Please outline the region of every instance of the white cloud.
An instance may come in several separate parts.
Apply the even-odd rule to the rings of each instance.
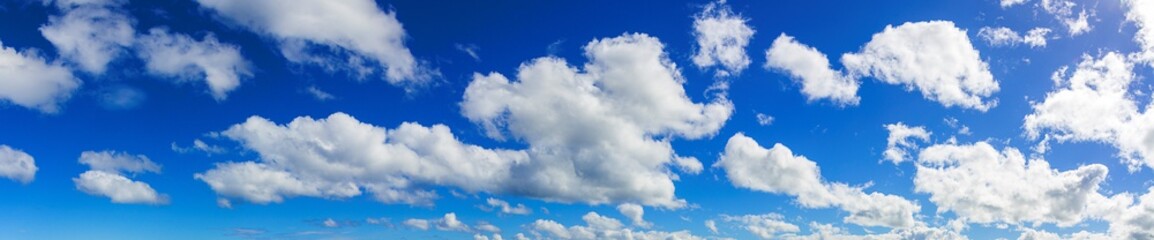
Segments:
[[[1023,41],[1022,36],[1012,29],[1005,27],[982,27],[978,33],[979,37],[990,45],[995,47],[1014,46]]]
[[[427,127],[412,123],[404,123],[396,129],[386,129],[363,123],[344,113],[336,113],[325,119],[298,118],[286,125],[278,125],[268,120],[255,116],[221,133],[225,137],[240,142],[244,148],[258,152],[262,162],[223,163],[204,173],[197,174],[196,178],[206,182],[219,194],[225,197],[239,197],[255,203],[282,202],[284,197],[303,196],[334,198],[345,198],[360,195],[362,187],[372,192],[377,200],[384,202],[429,205],[436,196],[435,192],[421,189],[420,185],[438,185],[458,187],[469,192],[486,191],[502,193],[508,191],[510,172],[514,164],[526,161],[525,153],[516,151],[490,150],[460,143],[444,125]]]
[[[319,101],[325,101],[335,99],[335,96],[318,88],[315,86],[311,86],[306,89],[307,94],[308,93],[312,96]]]
[[[178,145],[174,142],[170,144],[170,148],[174,151],[180,153],[188,153],[194,151],[198,151],[203,152],[209,155],[225,153],[227,150],[221,146],[213,145],[208,144],[203,141],[199,139],[194,139],[191,146],[186,147],[182,147]]]
[[[481,61],[481,59],[478,53],[479,47],[474,44],[455,44],[455,48],[459,51],[460,51],[466,54],[476,61]]]
[[[952,211],[965,221],[977,223],[1037,224],[1050,223],[1065,227],[1079,223],[1088,218],[1097,219],[1109,208],[1111,200],[1098,193],[1099,186],[1106,178],[1108,170],[1103,164],[1084,165],[1072,170],[1061,171],[1051,168],[1048,162],[1042,159],[1027,160],[1016,148],[1005,148],[1000,152],[984,141],[969,145],[939,144],[923,149],[918,158],[917,172],[914,179],[915,191],[930,194],[930,201],[936,204],[939,212]]]
[[[502,232],[500,228],[496,226],[484,221],[481,221],[474,225],[474,228],[480,231],[488,232],[493,233],[497,233]],[[494,236],[498,236],[500,235],[496,235]]]
[[[326,218],[322,223],[322,225],[326,227],[333,228],[338,227],[339,225],[336,221],[330,218]]]
[[[1000,0],[1000,5],[1002,8],[1006,8],[1011,7],[1017,5],[1023,4],[1028,0]]]
[[[431,227],[443,231],[472,232],[472,228],[458,219],[455,213],[451,212],[445,214],[443,217],[435,219],[408,219],[402,223],[419,230],[427,230]]]
[[[1028,33],[1023,37],[1022,42],[1032,47],[1047,47],[1047,39],[1049,34],[1052,30],[1048,28],[1034,28],[1026,32]]]
[[[692,59],[693,63],[700,68],[705,68],[719,65],[725,68],[717,70],[717,76],[724,76],[739,75],[751,62],[745,51],[755,31],[746,24],[747,19],[735,13],[726,5],[724,0],[707,4],[701,13],[694,16],[694,33],[697,43],[696,52]]]
[[[617,210],[623,215],[630,219],[633,225],[644,228],[649,228],[653,224],[644,220],[644,209],[641,205],[625,203],[617,206]]]
[[[1071,74],[1065,66],[1052,75],[1057,89],[1047,94],[1044,101],[1032,103],[1033,112],[1025,117],[1023,124],[1027,135],[1032,139],[1043,138],[1037,150],[1045,151],[1050,141],[1067,142],[1099,142],[1111,144],[1119,150],[1119,154],[1134,172],[1143,165],[1154,167],[1154,145],[1149,144],[1149,136],[1154,133],[1154,112],[1150,111],[1154,105],[1147,105],[1140,113],[1138,103],[1130,92],[1130,85],[1136,80],[1133,71],[1133,63],[1121,54],[1109,52],[1096,59],[1086,55]]]
[[[1134,41],[1138,43],[1142,50],[1139,54],[1140,58],[1152,67],[1154,67],[1154,1],[1150,0],[1125,0],[1123,2],[1125,7],[1127,7],[1126,17],[1127,21],[1132,23],[1138,28],[1135,34]]]
[[[773,116],[767,114],[759,113],[756,116],[758,124],[762,126],[767,126],[772,124],[775,119]]]
[[[851,76],[871,76],[885,83],[904,85],[907,90],[919,90],[925,98],[936,101],[948,107],[954,106],[982,111],[986,111],[996,105],[996,99],[986,99],[999,90],[999,86],[988,69],[988,65],[981,58],[978,51],[973,47],[965,31],[956,27],[952,22],[943,21],[905,23],[896,27],[888,26],[883,31],[872,36],[872,40],[863,47],[860,53],[849,53],[842,56],[841,61]]]
[[[637,231],[626,227],[618,220],[600,215],[595,212],[589,212],[581,218],[587,225],[577,225],[567,227],[553,220],[539,219],[525,226],[539,239],[578,239],[582,240],[603,239],[659,239],[682,240],[699,240],[705,238],[691,234],[689,231],[684,230],[675,232],[653,231]]]
[[[38,170],[34,158],[30,155],[18,149],[15,149],[7,145],[0,145],[0,177],[6,178],[25,184],[31,183],[35,178],[35,174]]]
[[[90,170],[83,173],[77,178],[72,178],[75,184],[77,189],[88,194],[109,197],[113,203],[138,204],[149,204],[158,205],[169,204],[168,196],[157,192],[147,184],[139,181],[135,181],[116,173],[107,172],[99,170]]]
[[[81,81],[74,76],[71,71],[57,63],[49,63],[32,51],[18,52],[13,48],[5,47],[0,41],[0,77],[0,103],[6,102],[46,113],[55,113],[59,111],[59,104],[69,99],[74,91],[81,86]]]
[[[895,165],[907,160],[910,156],[909,150],[918,148],[916,144],[913,140],[920,140],[923,142],[928,142],[931,133],[922,126],[908,126],[903,123],[899,122],[894,124],[887,124],[883,126],[888,130],[889,134],[887,138],[887,145],[883,155],[886,160],[892,161]]]
[[[799,227],[793,224],[784,221],[784,216],[777,214],[769,213],[771,214],[755,215],[729,216],[722,216],[723,220],[730,222],[738,222],[744,225],[743,228],[761,239],[780,239],[784,233],[795,233],[800,231]],[[715,229],[716,227],[710,228]]]
[[[161,205],[169,203],[169,197],[156,191],[146,183],[129,179],[125,174],[152,173],[160,173],[161,167],[142,155],[133,155],[121,152],[109,151],[96,152],[92,151],[81,152],[78,162],[89,166],[90,170],[83,173],[77,178],[72,178],[77,189],[88,194],[109,197],[113,203],[140,204],[146,204]]]
[[[1028,31],[1024,36],[1009,28],[1005,27],[982,27],[978,33],[978,37],[991,46],[998,47],[1012,47],[1022,43],[1034,48],[1047,46],[1047,36],[1052,30],[1048,28],[1034,28]]]
[[[796,197],[796,201],[803,207],[814,208],[837,207],[849,213],[844,220],[850,223],[865,226],[883,226],[897,228],[913,226],[915,222],[913,215],[920,211],[920,206],[899,196],[876,193],[865,193],[863,187],[855,187],[840,183],[828,183],[823,180],[816,163],[802,156],[796,156],[784,145],[776,144],[770,149],[763,148],[753,139],[739,133],[729,139],[722,157],[714,166],[722,168],[733,185],[742,188],[772,193],[784,194]]]
[[[105,72],[109,63],[124,53],[126,49],[131,47],[135,39],[134,21],[121,7],[128,1],[56,1],[56,6],[63,16],[50,16],[48,24],[41,27],[40,32],[57,49],[57,53],[64,59],[78,65],[80,69],[93,74],[101,74]]]
[[[642,34],[626,34],[620,37],[594,40],[585,46],[585,55],[590,61],[580,70],[555,57],[542,57],[521,65],[515,82],[498,73],[476,74],[466,91],[461,107],[463,116],[485,127],[489,136],[500,139],[507,133],[529,144],[530,160],[514,174],[521,182],[520,191],[527,195],[554,201],[597,203],[625,202],[672,207],[684,206],[684,201],[674,196],[673,174],[667,168],[677,157],[668,141],[676,137],[695,139],[714,135],[732,114],[733,106],[724,96],[717,96],[708,104],[694,103],[686,96],[683,77],[663,52],[663,45],[658,39]]]
[[[1114,239],[1154,239],[1154,188],[1150,188],[1146,194],[1139,196],[1136,203],[1120,211],[1109,217],[1110,223],[1110,233]],[[1134,200],[1127,199],[1129,203]],[[1129,198],[1129,196],[1123,196]]]
[[[203,80],[209,88],[211,94],[216,100],[221,101],[227,98],[227,94],[239,86],[241,78],[251,76],[248,63],[240,54],[239,47],[218,42],[212,35],[208,35],[201,40],[196,40],[184,34],[173,34],[164,29],[155,28],[150,30],[148,35],[142,35],[139,40],[139,57],[145,61],[147,69],[150,73],[171,77],[186,81]]]
[[[497,209],[501,213],[506,214],[527,215],[533,211],[522,204],[517,204],[514,206],[503,200],[498,199],[494,198],[489,198],[486,200],[486,204],[493,209]]]
[[[1092,27],[1089,23],[1089,17],[1094,15],[1094,11],[1087,12],[1084,8],[1075,13],[1076,3],[1070,0],[1041,0],[1038,5],[1043,11],[1052,15],[1061,23],[1066,27],[1070,36],[1076,36],[1091,31]]]
[[[341,1],[328,1],[320,0],[300,1],[288,4],[275,0],[257,0],[240,2],[228,0],[197,0],[204,7],[210,9],[226,20],[278,41],[283,55],[290,61],[298,63],[317,64],[326,68],[338,68],[350,65],[362,65],[366,62],[376,63],[385,69],[384,76],[389,83],[408,86],[427,82],[434,73],[424,67],[413,56],[404,43],[407,36],[395,13],[382,11],[375,1],[367,0]],[[353,71],[377,71],[374,69],[353,69]]]
[[[828,99],[837,105],[857,105],[861,99],[856,94],[860,84],[856,78],[844,74],[840,71],[833,70],[826,55],[813,48],[798,42],[792,37],[783,33],[776,38],[771,46],[766,52],[766,68],[782,71],[802,84],[802,93],[806,96],[808,101],[815,101],[821,99]]]
[[[893,229],[885,233],[869,233],[861,235],[851,234],[848,230],[828,224],[820,224],[812,221],[809,227],[810,235],[801,235],[791,234],[783,236],[781,239],[795,240],[826,240],[830,239],[849,240],[916,240],[931,239],[954,240],[969,239],[956,231],[935,227],[929,227],[922,225],[917,225],[909,228]]]
[[[161,167],[150,160],[147,156],[141,155],[133,155],[122,152],[110,151],[103,151],[99,152],[91,151],[86,151],[81,153],[79,160],[80,163],[87,165],[93,170],[122,174],[129,173],[143,173],[147,172],[160,173]]]
[[[716,221],[712,220],[708,220],[704,221],[704,223],[708,230],[709,229],[712,233],[717,234],[718,232],[718,230],[716,225]]]

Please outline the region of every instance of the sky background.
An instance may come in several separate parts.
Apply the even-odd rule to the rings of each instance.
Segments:
[[[1154,220],[1141,221],[1143,212],[1153,214],[1154,116],[1146,115],[1154,70],[1154,1],[983,0],[979,1],[600,1],[268,1],[234,2],[209,0],[103,1],[34,1],[0,0],[0,89],[0,125],[0,239],[518,239],[531,239],[600,238],[770,239],[835,237],[900,239],[941,238],[1154,238]],[[566,71],[554,69],[524,76],[522,70],[546,66],[549,58],[575,71],[594,91],[554,82]],[[416,131],[448,127],[442,143],[395,130],[415,122]],[[374,186],[400,178],[412,183],[396,187],[401,200],[383,200]],[[927,89],[957,90],[980,101],[979,107],[929,93]],[[577,177],[567,185],[542,181],[533,173]],[[628,184],[657,180],[657,193],[631,191]],[[595,111],[584,111],[566,96],[599,102]],[[1057,97],[1064,91],[1098,92],[1061,103]],[[886,128],[898,124],[923,131],[924,139]],[[225,172],[244,162],[264,167],[250,172]],[[873,63],[848,63],[843,54],[881,59]],[[1005,170],[1027,167],[1002,151],[1022,153],[1031,171]],[[949,187],[929,186],[931,182],[992,183]],[[886,158],[887,149],[907,152],[904,161]],[[375,152],[383,144],[415,153]],[[286,128],[293,121],[332,127]],[[767,51],[798,46],[785,54],[767,58]],[[1026,37],[1031,29],[1043,29],[1039,43]],[[434,169],[393,171],[408,163]],[[623,71],[636,77],[613,78],[611,71]],[[965,170],[955,175],[933,175],[934,171]],[[356,194],[329,192],[351,185]],[[854,91],[833,93],[836,86],[852,86]],[[348,115],[362,128],[346,128]],[[389,140],[357,138],[375,133]],[[497,167],[468,163],[495,160]],[[704,65],[694,57],[722,62]],[[488,81],[498,73],[508,82]],[[506,212],[495,202],[512,204]],[[340,167],[365,170],[341,173]]]

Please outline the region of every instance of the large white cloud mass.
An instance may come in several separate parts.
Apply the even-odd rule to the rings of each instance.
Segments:
[[[491,137],[500,138],[510,135],[529,144],[527,151],[531,159],[514,174],[522,180],[518,189],[524,194],[554,200],[596,203],[615,202],[634,202],[646,205],[681,206],[685,202],[675,198],[673,180],[677,177],[668,170],[672,162],[680,166],[699,166],[695,159],[676,156],[668,140],[674,138],[697,139],[715,134],[733,112],[733,105],[723,96],[718,96],[708,103],[695,103],[688,98],[682,85],[685,81],[675,66],[666,58],[662,44],[658,39],[642,34],[626,34],[619,37],[594,40],[584,47],[589,62],[580,70],[555,57],[539,58],[521,65],[515,82],[498,73],[477,74],[467,89],[461,106],[463,114],[469,119],[482,125]]]
[[[153,162],[148,157],[141,155],[131,155],[123,152],[107,151],[96,152],[92,151],[84,151],[78,161],[89,166],[91,170],[84,172],[78,177],[73,179],[77,189],[88,194],[109,197],[113,203],[138,204],[150,204],[157,205],[169,203],[169,196],[159,193],[146,183],[129,179],[125,174],[152,173],[160,173],[161,166]]]
[[[154,28],[149,31],[148,35],[142,35],[138,41],[138,54],[146,63],[147,70],[153,74],[178,78],[183,81],[199,80],[203,79],[209,89],[210,94],[217,100],[224,100],[229,92],[239,87],[241,78],[251,76],[248,63],[241,55],[237,46],[222,43],[210,34],[201,40],[196,40],[184,34],[174,34],[164,29]]]
[[[257,33],[274,39],[279,43],[282,54],[290,61],[307,64],[317,64],[324,68],[350,70],[356,73],[376,72],[375,68],[364,66],[368,64],[376,64],[385,69],[384,76],[389,83],[407,86],[427,82],[435,72],[422,66],[405,45],[406,33],[395,12],[382,10],[373,0],[334,1],[314,0],[286,3],[276,0],[233,1],[229,0],[196,0],[204,7],[211,10],[228,21],[237,24]]]
[[[914,215],[921,210],[920,205],[899,196],[879,193],[865,193],[863,188],[835,182],[831,183],[824,180],[816,163],[802,156],[797,156],[787,147],[781,144],[776,144],[770,149],[764,148],[753,139],[739,133],[729,139],[722,157],[714,166],[724,169],[729,180],[734,186],[758,191],[790,195],[796,197],[796,201],[803,207],[814,208],[837,207],[849,213],[844,220],[850,223],[865,226],[883,226],[895,228],[910,227],[915,225]]]
[[[72,1],[60,0],[53,4],[64,16],[50,16],[48,24],[41,27],[39,32],[57,49],[57,53],[64,59],[77,65],[83,71],[95,74],[103,74],[106,70],[108,64],[126,52],[134,43],[136,34],[134,29],[135,21],[122,7],[127,1],[119,0]]]
[[[907,90],[918,90],[926,98],[940,103],[947,107],[954,106],[982,111],[986,111],[996,105],[996,99],[987,99],[1000,88],[990,72],[987,63],[982,60],[978,51],[974,48],[964,30],[958,28],[951,22],[945,21],[908,22],[897,26],[888,26],[881,32],[873,35],[872,39],[857,53],[847,53],[842,56],[841,61],[848,73],[854,76],[870,76],[889,84],[903,85]]]

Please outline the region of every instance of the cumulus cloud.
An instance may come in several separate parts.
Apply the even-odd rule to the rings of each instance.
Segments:
[[[41,27],[40,32],[56,49],[61,58],[78,65],[80,69],[93,74],[103,74],[106,70],[109,63],[121,55],[134,44],[135,34],[133,27],[135,21],[120,7],[128,2],[121,0],[99,0],[97,1],[56,1],[55,6],[64,16],[55,15],[50,17],[48,24]]]
[[[753,139],[739,133],[729,139],[722,157],[714,166],[724,169],[730,182],[735,186],[752,190],[794,196],[800,205],[807,208],[817,208],[836,207],[849,213],[843,221],[864,226],[882,226],[894,228],[909,227],[915,224],[914,214],[921,210],[919,205],[899,196],[876,193],[864,193],[864,187],[856,187],[841,183],[830,183],[823,180],[816,163],[802,156],[794,155],[790,149],[781,144],[776,144],[770,149],[763,148]]]
[[[131,155],[123,152],[107,151],[96,152],[92,151],[85,151],[80,155],[79,162],[89,166],[91,170],[84,172],[78,177],[72,179],[77,189],[91,195],[104,196],[110,198],[113,203],[162,205],[169,203],[169,197],[154,190],[149,184],[130,179],[124,174],[153,173],[160,173],[161,167],[142,155]]]
[[[1017,5],[1023,4],[1028,0],[1000,0],[1000,6],[1004,8],[1006,8],[1011,7]]]
[[[929,227],[922,225],[917,225],[909,228],[893,229],[889,232],[883,233],[853,234],[846,229],[827,224],[811,222],[809,228],[810,234],[806,235],[788,234],[779,238],[790,240],[819,240],[834,239],[857,240],[915,240],[930,239],[957,240],[968,239],[968,238],[953,230],[936,227]]]
[[[1137,101],[1130,92],[1130,85],[1136,80],[1133,71],[1133,64],[1122,54],[1110,52],[1096,58],[1085,56],[1072,72],[1066,67],[1060,69],[1051,76],[1058,88],[1046,94],[1044,101],[1032,103],[1033,112],[1025,117],[1023,124],[1027,135],[1033,139],[1042,138],[1037,150],[1045,151],[1050,141],[1067,142],[1099,142],[1111,144],[1119,150],[1119,154],[1134,172],[1143,165],[1154,167],[1154,145],[1150,144],[1150,136],[1154,136],[1154,115],[1149,104],[1140,111]]]
[[[798,42],[792,37],[783,33],[776,38],[771,46],[766,52],[766,68],[781,71],[800,82],[802,86],[802,92],[810,102],[822,99],[828,99],[837,105],[857,105],[861,99],[856,94],[860,84],[857,79],[832,69],[826,55],[813,48]]]
[[[751,61],[745,51],[755,31],[746,24],[747,19],[735,13],[725,4],[725,0],[721,0],[706,5],[701,13],[694,16],[694,33],[697,43],[696,53],[692,58],[693,63],[700,68],[706,68],[719,65],[724,69],[718,69],[716,75],[721,76],[739,75],[749,65]]]
[[[55,113],[59,111],[61,103],[67,101],[75,90],[80,87],[81,81],[74,76],[69,69],[58,63],[50,63],[38,56],[35,51],[18,52],[16,49],[7,47],[0,41],[0,103],[5,102],[47,113]]]
[[[1127,0],[1123,2],[1125,7],[1127,7],[1126,18],[1127,21],[1134,24],[1138,29],[1133,40],[1138,43],[1142,50],[1139,54],[1139,58],[1144,61],[1152,67],[1154,67],[1154,1],[1150,0]]]
[[[742,224],[744,229],[762,239],[777,239],[782,238],[784,233],[795,233],[801,231],[798,226],[785,221],[783,216],[779,214],[772,213],[771,214],[732,216],[722,216],[722,220],[729,222],[736,222]],[[715,233],[715,226],[711,228]]]
[[[933,145],[922,150],[918,157],[917,172],[914,179],[915,191],[930,194],[930,201],[936,204],[939,212],[952,211],[965,221],[979,223],[1036,224],[1051,223],[1060,226],[1071,226],[1087,219],[1100,219],[1116,202],[1098,193],[1100,185],[1105,179],[1109,170],[1102,164],[1084,165],[1072,170],[1061,171],[1054,169],[1043,159],[1027,159],[1015,148],[1005,148],[1000,152],[986,142],[965,145],[945,144]]]
[[[195,178],[205,182],[222,197],[242,198],[255,203],[281,202],[285,197],[304,196],[331,198],[346,198],[362,194],[361,188],[367,189],[377,200],[388,203],[401,203],[427,205],[437,196],[435,192],[423,189],[421,185],[436,185],[457,187],[470,192],[486,191],[500,193],[510,192],[510,175],[515,166],[528,160],[525,153],[520,151],[492,150],[462,143],[453,136],[448,127],[441,125],[427,127],[413,123],[404,123],[394,129],[387,129],[364,123],[344,113],[336,113],[324,119],[300,117],[285,125],[279,125],[266,119],[255,116],[220,133],[224,137],[240,142],[243,147],[259,154],[262,161],[221,163],[207,172],[196,174]]]
[[[929,141],[931,133],[921,126],[908,126],[903,123],[899,122],[894,124],[887,124],[883,126],[890,132],[887,138],[887,145],[883,155],[884,159],[892,161],[895,165],[907,160],[910,156],[909,150],[918,148],[914,140],[920,140],[923,142]]]
[[[870,76],[889,84],[903,85],[907,90],[919,90],[925,98],[941,103],[948,107],[954,106],[982,111],[986,111],[996,105],[996,99],[987,99],[1000,88],[988,69],[988,64],[982,60],[978,52],[972,45],[965,31],[956,27],[952,22],[944,21],[908,22],[897,27],[888,26],[881,32],[873,35],[872,39],[857,53],[846,53],[840,60],[851,76]]]
[[[11,180],[19,182],[23,184],[30,184],[35,178],[35,173],[39,170],[35,163],[35,159],[30,155],[18,149],[15,149],[7,145],[0,145],[0,177],[7,178]]]
[[[276,40],[284,56],[291,62],[316,65],[331,69],[352,66],[354,72],[376,72],[375,68],[362,67],[366,64],[376,64],[384,69],[385,80],[391,84],[408,86],[427,82],[434,72],[423,67],[404,44],[407,35],[395,12],[382,10],[373,0],[336,1],[312,0],[288,4],[275,0],[260,0],[239,2],[228,0],[198,0],[201,6],[211,10],[224,19],[254,32]]]
[[[669,165],[679,159],[677,166],[693,159],[676,156],[669,142],[673,138],[697,139],[714,135],[732,113],[734,105],[723,96],[717,96],[709,103],[695,103],[688,98],[682,85],[685,81],[675,66],[668,60],[658,39],[642,34],[626,34],[618,37],[594,40],[585,46],[585,55],[590,61],[581,70],[556,57],[542,57],[521,65],[515,82],[498,73],[477,74],[466,90],[461,106],[463,115],[484,127],[490,137],[501,139],[508,134],[529,144],[530,160],[513,173],[520,180],[518,190],[525,195],[563,202],[577,201],[591,203],[628,202],[669,207],[684,207],[684,201],[675,197],[673,181],[676,177],[669,170]]]
[[[1024,36],[1009,28],[1005,27],[982,27],[978,32],[978,37],[991,46],[998,47],[1012,47],[1022,43],[1034,48],[1047,46],[1047,35],[1052,31],[1048,28],[1034,28],[1028,31]]]
[[[664,239],[687,240],[704,239],[703,237],[697,236],[685,230],[672,232],[656,231],[640,231],[626,228],[619,220],[603,216],[595,212],[589,212],[581,218],[587,225],[566,226],[552,220],[539,219],[525,226],[534,235],[539,239],[577,239],[581,240],[604,239]]]
[[[241,55],[237,46],[221,43],[211,34],[206,36],[201,40],[196,40],[184,34],[174,34],[165,29],[155,28],[150,30],[148,35],[142,35],[139,40],[138,54],[141,59],[145,61],[147,70],[154,74],[171,77],[185,81],[203,80],[208,87],[212,96],[219,101],[224,100],[229,92],[237,88],[240,84],[241,79],[252,75],[249,69],[249,64]]]
[[[644,228],[649,228],[653,224],[644,220],[644,209],[641,205],[625,203],[617,206],[617,210],[623,215],[631,220],[632,224],[636,226]]]
[[[515,206],[503,200],[498,199],[494,198],[489,198],[485,201],[488,207],[483,209],[495,209],[504,214],[527,215],[533,212],[532,210],[522,204],[516,204]]]

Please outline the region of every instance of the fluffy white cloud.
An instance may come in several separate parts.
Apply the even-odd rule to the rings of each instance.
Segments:
[[[1050,141],[1097,142],[1109,143],[1119,150],[1120,154],[1133,172],[1143,165],[1154,167],[1154,144],[1150,144],[1154,131],[1154,112],[1150,111],[1154,105],[1147,105],[1141,112],[1129,86],[1135,81],[1132,63],[1124,55],[1113,52],[1108,52],[1097,59],[1086,55],[1071,74],[1065,66],[1054,73],[1053,79],[1058,88],[1048,94],[1042,102],[1032,102],[1033,112],[1025,117],[1024,125],[1027,135],[1033,139],[1043,138],[1038,149],[1044,151]]]
[[[995,47],[1011,47],[1020,44],[1025,44],[1031,47],[1045,47],[1047,44],[1047,35],[1052,31],[1048,28],[1035,28],[1028,31],[1025,36],[1021,35],[1017,32],[1007,27],[984,27],[979,29],[978,36],[988,44]]]
[[[500,213],[504,214],[527,215],[533,212],[532,210],[522,204],[517,204],[514,206],[507,202],[506,201],[494,198],[488,198],[485,203],[490,207],[488,208],[499,210]]]
[[[525,226],[534,235],[539,239],[577,239],[581,240],[604,239],[656,239],[679,240],[686,240],[705,239],[692,234],[688,231],[665,232],[661,231],[637,231],[625,227],[619,220],[603,216],[595,212],[589,212],[581,218],[587,224],[583,226],[579,225],[567,227],[555,221],[543,219],[539,219]]]
[[[1000,0],[1000,6],[1004,8],[1011,7],[1017,5],[1023,4],[1028,0]]]
[[[41,27],[40,32],[47,40],[55,46],[59,55],[68,61],[76,64],[84,71],[95,74],[103,74],[106,70],[107,64],[121,55],[134,44],[135,34],[133,27],[135,21],[121,7],[128,1],[116,0],[98,1],[56,1],[56,6],[63,16],[50,16],[48,24]]]
[[[48,63],[33,51],[19,52],[13,48],[5,47],[0,41],[0,102],[6,102],[46,113],[56,113],[59,109],[59,104],[69,99],[74,91],[82,84],[67,68],[57,63]]]
[[[140,204],[150,204],[157,205],[168,204],[170,198],[166,195],[159,193],[146,183],[132,180],[124,176],[126,174],[147,173],[145,172],[160,173],[161,167],[142,155],[131,155],[126,153],[110,151],[95,152],[91,151],[84,151],[78,161],[89,166],[91,170],[84,172],[78,177],[72,179],[77,189],[88,194],[109,197],[113,203]]]
[[[800,228],[796,225],[784,221],[784,216],[779,214],[769,213],[771,214],[732,216],[722,216],[722,219],[728,222],[737,222],[743,225],[743,228],[761,239],[777,239],[782,238],[782,234],[787,233],[795,233],[800,231]],[[716,226],[710,228],[716,232]]]
[[[1146,194],[1138,197],[1138,202],[1117,212],[1113,215],[1108,217],[1110,224],[1109,232],[1114,239],[1154,239],[1154,188],[1150,188]],[[1127,199],[1129,203],[1134,200]],[[1123,197],[1129,198],[1128,195]]]
[[[623,215],[627,217],[631,220],[633,225],[644,228],[649,228],[653,224],[644,220],[644,209],[641,205],[625,203],[617,206],[617,210]]]
[[[299,1],[287,4],[277,0],[257,0],[240,2],[228,0],[197,0],[204,7],[210,9],[223,18],[257,33],[273,38],[278,41],[283,55],[290,61],[299,63],[316,64],[332,69],[353,65],[353,71],[362,71],[376,72],[374,68],[362,68],[366,61],[378,64],[385,69],[385,80],[396,85],[412,85],[427,82],[434,73],[422,66],[404,44],[406,33],[394,12],[383,12],[374,0],[332,1],[319,0]],[[323,56],[328,55],[348,55],[344,56]]]
[[[1054,16],[1054,18],[1066,27],[1070,36],[1075,36],[1091,31],[1092,27],[1089,23],[1089,17],[1094,15],[1094,11],[1087,12],[1084,8],[1075,13],[1075,8],[1078,4],[1073,1],[1069,0],[1041,0],[1038,5],[1043,11]]]
[[[1139,54],[1139,57],[1152,67],[1154,67],[1154,0],[1127,0],[1123,2],[1125,7],[1127,7],[1126,17],[1127,21],[1133,23],[1138,28],[1136,33],[1134,39],[1140,46],[1142,50]]]
[[[1109,208],[1111,200],[1098,193],[1100,184],[1105,180],[1108,170],[1104,165],[1098,164],[1085,165],[1072,170],[1062,171],[1051,168],[1048,162],[1042,159],[1027,160],[1016,148],[1005,148],[1000,152],[985,141],[969,145],[940,144],[925,148],[919,155],[916,175],[914,179],[915,191],[930,194],[930,200],[936,204],[939,212],[952,211],[965,221],[979,223],[1035,224],[1052,223],[1061,226],[1072,226],[1088,218],[1097,219]]]
[[[826,55],[813,48],[798,42],[792,37],[783,33],[776,38],[771,46],[766,52],[766,68],[782,71],[801,83],[803,93],[809,101],[815,101],[821,99],[828,99],[837,105],[857,105],[861,99],[856,94],[860,84],[856,78],[844,74],[840,71],[833,70]]]
[[[169,201],[167,195],[158,193],[146,183],[129,179],[123,175],[97,170],[91,170],[83,173],[77,178],[72,178],[75,184],[77,189],[88,194],[109,197],[113,203],[138,204],[167,204]]]
[[[827,240],[831,239],[846,240],[914,240],[931,239],[954,240],[969,239],[955,231],[941,228],[918,225],[909,228],[893,229],[889,232],[883,233],[858,235],[849,233],[846,229],[837,227],[829,224],[821,224],[813,222],[809,227],[810,235],[805,235],[787,234],[780,239],[797,240]]]
[[[461,106],[463,115],[484,127],[489,136],[500,139],[507,133],[529,144],[527,152],[532,160],[517,168],[513,175],[520,180],[518,190],[523,194],[554,201],[596,203],[625,202],[672,207],[684,206],[684,201],[675,197],[673,181],[676,177],[669,170],[669,163],[693,160],[676,156],[669,142],[674,137],[693,139],[714,135],[732,114],[733,106],[723,95],[706,104],[691,102],[682,86],[684,79],[663,51],[663,45],[658,39],[642,34],[626,34],[620,37],[594,40],[585,46],[585,55],[590,61],[580,70],[555,57],[542,57],[524,64],[518,70],[517,81],[511,81],[500,73],[476,74],[467,89]]]
[[[7,145],[0,145],[0,177],[7,178],[25,184],[31,183],[35,178],[35,174],[38,169],[35,163],[35,159],[30,155],[18,149],[15,149]]]
[[[155,28],[150,30],[148,35],[140,35],[138,50],[139,57],[145,61],[147,69],[150,73],[164,76],[173,77],[186,81],[197,81],[202,79],[209,88],[212,96],[219,101],[224,100],[228,93],[239,86],[241,78],[251,76],[248,63],[241,55],[237,46],[221,43],[210,34],[200,41],[183,34],[174,34],[160,28]]]
[[[973,47],[965,31],[956,27],[952,22],[943,21],[905,23],[896,27],[888,26],[882,32],[875,34],[859,53],[847,53],[842,56],[841,61],[851,76],[871,76],[885,83],[904,85],[907,90],[919,90],[925,98],[936,101],[948,107],[952,106],[983,111],[996,106],[996,100],[985,99],[999,90],[999,86],[988,69],[988,65],[981,58],[978,51]]]
[[[883,226],[896,228],[909,227],[915,225],[914,214],[920,211],[920,206],[899,196],[876,193],[865,193],[862,187],[855,187],[840,183],[828,183],[823,180],[816,163],[802,156],[794,155],[790,149],[778,143],[769,149],[763,148],[753,139],[739,133],[729,139],[722,158],[713,166],[723,168],[730,182],[737,187],[772,193],[784,194],[796,197],[796,201],[803,207],[812,208],[837,207],[849,213],[844,220],[850,223],[865,226]]]
[[[244,148],[257,152],[261,158],[261,162],[221,163],[216,168],[194,176],[208,184],[222,197],[239,197],[255,203],[281,202],[286,197],[301,196],[344,198],[360,195],[362,187],[373,193],[375,198],[383,202],[428,205],[436,196],[435,192],[422,189],[420,185],[437,185],[457,187],[470,192],[485,191],[499,193],[511,192],[510,175],[516,165],[527,161],[526,153],[517,151],[489,150],[459,142],[445,125],[427,127],[413,123],[404,123],[394,129],[386,129],[364,123],[344,113],[335,113],[325,119],[299,117],[284,126],[256,116],[221,133],[225,137],[240,142]]]
[[[720,65],[725,70],[718,70],[716,75],[721,76],[739,75],[751,62],[745,50],[755,32],[751,27],[746,24],[747,19],[735,13],[725,4],[725,0],[721,0],[706,5],[701,13],[694,16],[694,33],[697,43],[697,50],[692,59],[693,63],[700,68],[705,68]]]
[[[920,140],[923,142],[929,141],[931,133],[921,126],[908,126],[903,123],[899,122],[894,124],[887,124],[883,126],[889,131],[886,148],[883,154],[884,159],[892,161],[895,164],[899,164],[910,157],[909,149],[916,149],[918,145],[912,140]]]

